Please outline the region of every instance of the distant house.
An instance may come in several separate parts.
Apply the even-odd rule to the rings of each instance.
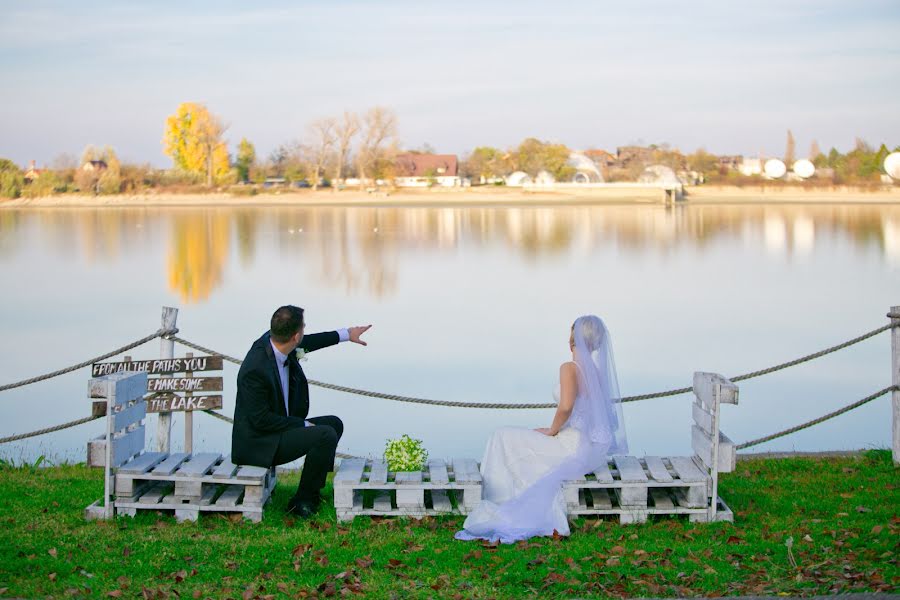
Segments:
[[[652,160],[654,151],[652,148],[639,146],[624,146],[617,148],[616,155],[616,167],[626,168],[635,162],[641,165],[649,164]]]
[[[600,149],[589,149],[582,152],[582,154],[586,156],[599,166],[602,167],[609,167],[614,165],[616,161],[616,156],[607,151]]]
[[[456,155],[423,154],[417,153],[405,153],[397,156],[395,163],[396,169],[395,185],[399,187],[427,187],[434,185],[445,187],[458,187],[464,185],[458,173],[458,160]]]
[[[30,163],[29,167],[24,174],[24,178],[27,182],[31,182],[38,178],[47,169],[40,169],[36,168],[35,162],[33,159]]]
[[[81,167],[83,171],[88,172],[100,172],[105,171],[108,167],[107,162],[100,160],[92,160],[84,163]]]
[[[719,166],[731,171],[739,170],[745,158],[741,155],[723,155],[718,157],[718,162]]]

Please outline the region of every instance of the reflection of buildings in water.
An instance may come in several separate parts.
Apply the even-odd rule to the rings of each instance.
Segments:
[[[804,215],[800,215],[794,220],[792,229],[793,247],[794,252],[801,255],[806,255],[811,253],[813,249],[815,241],[815,227],[812,219]]]
[[[779,254],[783,252],[786,246],[787,236],[787,230],[784,219],[780,215],[770,214],[764,218],[764,245],[767,251],[774,254]]]
[[[900,219],[886,218],[882,224],[882,232],[884,243],[884,253],[888,262],[893,265],[900,265]]]
[[[170,289],[177,292],[186,304],[207,299],[211,293],[221,282],[229,248],[230,222],[227,214],[220,211],[184,214],[176,214],[173,219],[172,238],[168,264]]]

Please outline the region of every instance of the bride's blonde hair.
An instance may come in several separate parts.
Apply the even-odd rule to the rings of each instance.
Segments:
[[[589,351],[593,351],[600,347],[603,340],[604,328],[601,320],[597,317],[593,315],[587,315],[579,318],[573,325],[573,329],[578,326],[581,337]]]

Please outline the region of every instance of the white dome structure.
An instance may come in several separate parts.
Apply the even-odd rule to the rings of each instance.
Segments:
[[[532,182],[532,178],[526,173],[522,171],[516,171],[507,176],[505,180],[507,186],[512,187],[521,187]]]
[[[595,162],[583,154],[575,152],[570,154],[567,164],[569,166],[575,168],[576,172],[572,179],[573,183],[581,184],[596,183],[603,183],[604,179],[602,173]]]
[[[885,158],[883,165],[885,171],[893,180],[900,180],[900,152],[893,152]]]
[[[792,171],[798,176],[804,179],[806,179],[814,175],[816,169],[813,163],[807,159],[799,159],[792,166]]]
[[[673,169],[664,165],[651,165],[646,167],[638,179],[638,183],[671,184],[676,185],[680,183],[679,179]]]
[[[535,185],[544,186],[552,186],[556,181],[552,174],[545,170],[541,170],[537,175],[534,180]]]
[[[782,177],[786,174],[787,170],[786,166],[783,161],[776,159],[768,159],[764,166],[764,173],[768,178],[777,179]]]

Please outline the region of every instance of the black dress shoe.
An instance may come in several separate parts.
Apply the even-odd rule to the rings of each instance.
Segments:
[[[308,518],[314,515],[317,511],[319,507],[319,503],[308,499],[301,499],[294,495],[288,502],[286,512],[302,519]]]

